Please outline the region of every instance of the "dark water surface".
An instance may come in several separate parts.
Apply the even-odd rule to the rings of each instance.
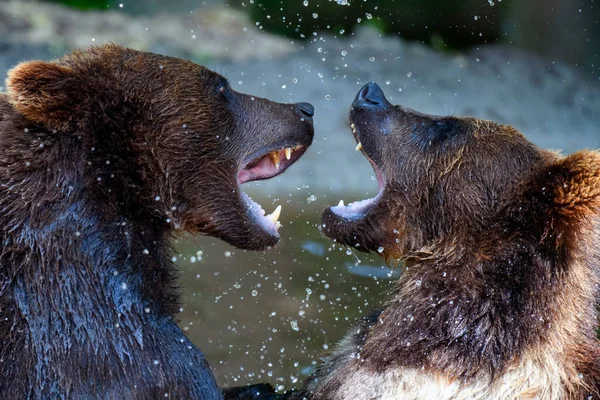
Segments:
[[[359,317],[379,306],[386,293],[391,289],[398,272],[392,273],[378,256],[365,254],[339,246],[321,235],[318,229],[321,211],[326,206],[326,202],[301,199],[302,194],[290,197],[288,204],[280,199],[268,199],[259,203],[270,213],[271,203],[284,205],[281,221],[284,225],[280,230],[282,240],[278,247],[265,252],[256,253],[237,250],[218,240],[211,238],[185,238],[176,243],[182,274],[183,308],[180,324],[208,358],[220,385],[231,386],[260,382],[269,382],[281,389],[289,389],[299,384],[310,372],[321,356],[338,341]]]

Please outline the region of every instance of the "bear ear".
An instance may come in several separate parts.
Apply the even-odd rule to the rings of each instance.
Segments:
[[[31,121],[59,131],[63,131],[68,129],[77,104],[75,97],[79,90],[75,82],[75,75],[72,69],[57,64],[40,61],[31,61],[20,64],[9,71],[6,84],[10,102],[17,111]]]
[[[600,153],[593,151],[582,151],[573,154],[557,162],[550,172],[553,181],[553,199],[555,211],[568,218],[574,218],[578,220],[589,215],[600,213]]]

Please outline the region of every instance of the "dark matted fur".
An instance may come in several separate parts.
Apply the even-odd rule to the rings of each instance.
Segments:
[[[600,347],[596,336],[600,273],[600,153],[585,150],[565,157],[536,147],[511,127],[477,119],[426,115],[388,103],[379,88],[373,83],[362,89],[352,107],[350,118],[356,137],[380,177],[384,187],[380,199],[357,218],[342,217],[329,208],[324,214],[324,234],[337,241],[364,251],[375,251],[382,245],[388,261],[403,260],[404,272],[378,318],[351,331],[293,398],[326,399],[600,399]]]
[[[168,241],[175,232],[209,233],[245,249],[264,249],[278,240],[259,229],[242,206],[236,181],[237,172],[245,160],[271,144],[310,145],[313,133],[310,118],[304,118],[295,105],[280,104],[234,92],[222,76],[190,62],[109,45],[73,53],[51,63],[35,61],[19,65],[8,74],[7,94],[0,93],[0,385],[0,399],[100,398],[129,399],[177,398],[214,399],[222,398],[204,356],[179,329],[173,316],[178,310],[175,269],[172,263]]]

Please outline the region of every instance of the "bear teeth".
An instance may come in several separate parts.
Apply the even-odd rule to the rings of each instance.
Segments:
[[[357,147],[356,145],[355,151],[359,151],[362,150],[363,147],[361,142],[358,142]]]
[[[273,164],[276,169],[279,169],[280,165],[281,155],[281,150],[277,150],[270,153],[269,152],[269,156],[271,159]],[[284,148],[283,151],[286,160],[290,160],[291,158],[292,152],[300,147],[301,146],[298,146],[294,148]]]
[[[273,223],[276,227],[278,229],[282,226],[278,220],[282,209],[281,205],[278,205],[276,209],[270,214],[264,217]]]
[[[280,163],[280,158],[279,151],[274,151],[269,154],[275,168],[275,169],[279,169]]]
[[[340,207],[344,207],[345,205],[343,200],[340,200],[337,206]]]

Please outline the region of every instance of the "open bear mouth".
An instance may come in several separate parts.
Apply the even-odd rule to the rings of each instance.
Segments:
[[[249,156],[246,161],[241,164],[245,165],[238,171],[237,178],[238,185],[253,181],[270,179],[282,173],[297,160],[303,155],[308,147],[304,145],[297,144],[295,145],[279,147],[273,150],[262,151],[257,154]],[[281,226],[279,219],[281,211],[281,205],[278,205],[271,214],[267,214],[261,205],[251,199],[247,194],[240,190],[242,202],[245,206],[248,214],[252,220],[270,235],[279,237],[278,230]]]
[[[362,153],[372,166],[376,176],[379,188],[378,194],[375,197],[357,201],[345,205],[343,200],[340,200],[337,206],[331,206],[330,209],[337,216],[347,220],[358,220],[363,218],[373,209],[374,209],[381,198],[385,189],[385,179],[382,171],[364,150],[359,138],[357,125],[351,122],[350,127],[354,136],[357,141],[356,151],[361,151]]]

